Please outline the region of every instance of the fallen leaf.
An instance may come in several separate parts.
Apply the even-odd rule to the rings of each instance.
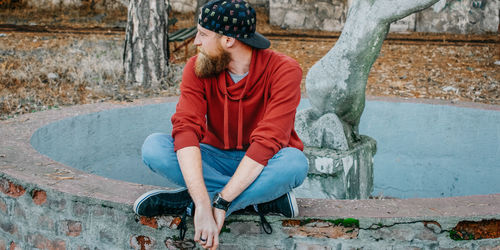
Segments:
[[[66,180],[75,179],[74,176],[65,177],[57,176],[54,178],[57,180]]]

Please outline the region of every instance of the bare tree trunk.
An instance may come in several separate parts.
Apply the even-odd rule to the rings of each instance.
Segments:
[[[169,53],[168,50],[168,34],[167,30],[168,22],[168,18],[167,5],[165,0],[130,0],[128,11],[128,18],[126,32],[126,38],[123,59],[125,74],[125,79],[127,86],[141,86],[145,88],[157,88],[164,82],[169,69],[168,64]]]

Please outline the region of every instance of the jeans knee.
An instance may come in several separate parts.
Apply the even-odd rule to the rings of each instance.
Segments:
[[[173,151],[173,146],[169,145],[172,144],[169,135],[164,134],[160,133],[153,133],[146,138],[143,144],[141,149],[142,159],[145,164],[149,166],[149,162],[155,161],[161,158],[165,153],[167,148],[171,146]]]
[[[305,179],[309,170],[309,166],[308,161],[306,157],[303,152],[300,152],[300,154],[297,154],[296,158],[293,162],[293,166],[296,170],[297,182],[297,186],[301,184]]]
[[[289,173],[294,177],[295,181],[295,187],[301,184],[306,179],[309,168],[308,161],[304,153],[298,149],[292,147],[283,149],[283,159],[279,159],[286,164],[286,168],[290,170]]]

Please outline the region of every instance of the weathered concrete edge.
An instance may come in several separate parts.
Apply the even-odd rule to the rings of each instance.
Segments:
[[[401,103],[415,103],[435,105],[441,105],[458,107],[467,108],[479,109],[490,110],[500,111],[500,105],[495,105],[479,103],[459,101],[447,100],[428,99],[414,98],[399,98],[395,97],[375,96],[368,96],[367,94],[366,99],[372,101],[396,102]]]
[[[35,189],[42,189],[49,192],[60,192],[77,200],[93,204],[103,204],[123,210],[131,210],[131,205],[140,194],[155,187],[114,180],[88,174],[56,162],[36,152],[29,143],[29,139],[35,130],[49,123],[69,117],[117,108],[153,104],[177,100],[177,98],[156,98],[141,100],[131,103],[105,103],[76,106],[30,114],[2,122],[0,129],[3,139],[0,143],[0,176],[26,187],[28,191]],[[445,230],[453,227],[458,221],[465,220],[500,219],[500,194],[453,197],[437,199],[377,200],[328,200],[300,199],[299,204],[301,208],[301,218],[317,218],[321,219],[352,218],[360,219],[360,228],[368,228],[380,224],[385,226],[420,221],[437,221]],[[256,216],[237,216],[243,220],[256,221]],[[282,221],[283,217],[269,217],[274,222]],[[62,170],[67,171],[64,176],[55,175]],[[67,179],[55,177],[68,177]]]

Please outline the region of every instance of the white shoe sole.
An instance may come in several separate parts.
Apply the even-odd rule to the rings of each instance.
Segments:
[[[297,217],[299,213],[299,210],[296,198],[294,193],[293,190],[289,192],[287,195],[289,198],[290,205],[292,209],[292,213],[291,218]]]
[[[148,198],[154,195],[160,194],[163,193],[176,193],[181,192],[187,189],[188,188],[179,188],[181,189],[169,190],[152,190],[147,192],[143,194],[138,198],[136,200],[134,203],[133,208],[134,213],[138,214],[137,212],[137,208]]]

